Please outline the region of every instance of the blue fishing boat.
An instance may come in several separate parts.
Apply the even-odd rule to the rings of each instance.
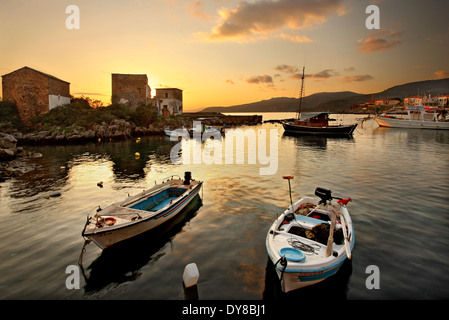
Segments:
[[[82,236],[87,240],[93,241],[97,246],[103,249],[113,246],[115,244],[143,233],[156,227],[176,216],[188,204],[192,201],[199,192],[202,186],[202,182],[192,179],[190,172],[186,172],[183,180],[178,176],[172,176],[166,179],[160,184],[150,189],[111,205],[102,209],[99,207],[93,215],[88,215],[86,223],[82,232]]]

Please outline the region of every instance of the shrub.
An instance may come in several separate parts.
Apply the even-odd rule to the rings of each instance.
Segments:
[[[156,122],[157,118],[158,117],[157,112],[153,107],[145,105],[139,105],[136,109],[133,115],[132,120],[137,126],[147,127],[151,124],[155,122]]]
[[[20,118],[20,116],[15,103],[8,101],[0,101],[0,130],[5,131],[16,129],[23,129],[24,125]]]

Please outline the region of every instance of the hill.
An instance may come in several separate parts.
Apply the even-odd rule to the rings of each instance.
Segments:
[[[202,112],[296,112],[298,108],[299,100],[298,98],[279,97],[252,103],[251,103],[226,107],[209,107],[202,110]],[[343,92],[326,92],[313,94],[303,98],[303,103],[307,108],[314,108],[319,105],[328,101],[335,100],[345,99],[359,96],[361,94],[345,91]]]
[[[303,98],[303,111],[321,111],[342,112],[346,110],[351,106],[355,104],[361,104],[373,99],[384,99],[399,98],[402,100],[408,96],[421,95],[425,94],[429,95],[449,94],[449,78],[443,79],[412,82],[392,87],[380,92],[371,94],[360,94],[348,91],[336,92],[325,92],[313,94]],[[279,97],[252,103],[225,107],[209,107],[202,110],[204,112],[296,112],[298,107],[299,99],[295,98]]]
[[[420,95],[429,95],[433,96],[443,94],[449,94],[449,78],[445,78],[445,79],[421,81],[408,83],[392,87],[378,93],[361,95],[342,99],[330,100],[322,103],[314,107],[310,108],[310,111],[325,111],[342,112],[351,106],[351,105],[364,103],[370,100],[385,99],[399,98],[403,101],[405,97]]]

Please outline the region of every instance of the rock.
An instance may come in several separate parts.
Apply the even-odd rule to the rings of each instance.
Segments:
[[[7,149],[0,148],[0,160],[2,161],[15,159],[16,155],[14,151],[15,150]]]
[[[60,132],[55,136],[55,140],[58,141],[66,140],[65,139],[66,137],[65,132]]]
[[[78,140],[82,138],[82,136],[78,134],[71,134],[66,136],[67,141],[74,141]]]
[[[3,149],[15,149],[17,144],[17,139],[13,136],[8,134],[2,133],[0,133],[0,148]]]
[[[86,139],[91,139],[95,138],[96,134],[95,135],[95,131],[91,130],[86,130],[88,131],[83,132],[82,137]]]

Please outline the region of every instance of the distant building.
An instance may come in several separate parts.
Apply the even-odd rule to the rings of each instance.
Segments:
[[[151,100],[151,89],[148,83],[148,78],[146,74],[112,74],[112,103],[116,103],[127,104],[131,105],[132,107],[136,107],[141,104],[148,105]]]
[[[441,95],[437,97],[438,105],[440,107],[441,107],[445,108],[449,106],[448,99],[449,101],[449,95]]]
[[[183,97],[182,90],[175,88],[161,88],[156,90],[156,94],[155,98],[158,109],[158,114],[166,116],[171,115],[181,115],[183,112]]]
[[[375,105],[382,106],[395,106],[399,104],[400,102],[400,100],[396,99],[379,99],[374,102]]]
[[[15,102],[21,119],[25,123],[29,124],[31,119],[36,116],[46,113],[53,108],[57,106],[70,103],[70,83],[59,79],[51,75],[33,69],[26,66],[22,68],[2,76],[2,95],[4,101],[8,101]]]
[[[412,96],[404,99],[404,105],[409,106],[417,106],[421,104],[423,99],[423,96]]]

